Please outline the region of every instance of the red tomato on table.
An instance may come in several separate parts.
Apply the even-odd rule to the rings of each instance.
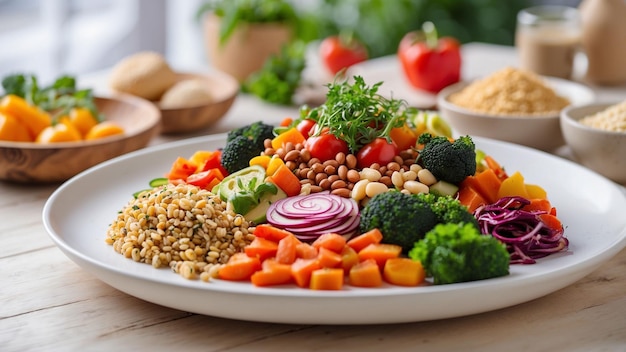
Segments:
[[[368,52],[364,44],[354,38],[345,38],[341,36],[330,36],[323,40],[320,45],[320,53],[322,61],[327,68],[334,74],[357,63],[364,61],[368,59]]]
[[[459,81],[461,72],[461,61],[460,44],[456,39],[449,37],[437,38],[437,34],[432,23],[426,22],[422,32],[416,31],[407,33],[400,42],[398,50],[398,57],[405,75],[409,82],[413,87],[433,93],[438,92],[447,86]]]

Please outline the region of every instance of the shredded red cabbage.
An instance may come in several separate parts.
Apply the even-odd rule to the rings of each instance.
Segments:
[[[493,204],[480,206],[475,210],[474,214],[478,221],[483,234],[490,234],[504,243],[509,251],[511,264],[535,264],[537,259],[568,248],[569,242],[563,235],[563,229],[553,229],[545,225],[538,215],[547,213],[543,211],[528,211],[521,209],[531,202],[523,197],[503,197]]]

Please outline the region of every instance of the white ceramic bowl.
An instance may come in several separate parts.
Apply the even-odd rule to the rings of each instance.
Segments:
[[[447,99],[450,95],[465,88],[471,82],[460,82],[444,88],[437,96],[437,105],[443,117],[451,126],[456,133],[463,135],[480,136],[519,144],[546,151],[551,151],[565,144],[561,131],[558,113],[539,116],[500,116],[472,111],[453,104]],[[550,86],[560,95],[568,98],[574,106],[592,103],[595,97],[593,91],[584,85],[561,79],[543,77]]]
[[[573,106],[565,109],[561,112],[560,123],[564,138],[570,148],[575,159],[583,165],[616,182],[626,185],[626,132],[620,132],[608,131],[587,126],[580,123],[579,120],[585,117],[604,110],[614,104],[608,103],[601,104],[591,104],[577,107]]]

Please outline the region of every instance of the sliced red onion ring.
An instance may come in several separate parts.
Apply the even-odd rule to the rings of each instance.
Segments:
[[[327,191],[306,195],[284,198],[272,204],[267,211],[267,222],[274,226],[291,232],[303,241],[309,242],[326,233],[336,233],[346,236],[352,236],[357,230],[359,223],[359,208],[355,200],[334,195]]]

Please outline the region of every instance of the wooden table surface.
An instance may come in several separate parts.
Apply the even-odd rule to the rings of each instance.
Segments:
[[[405,351],[451,351],[462,350],[497,351],[626,351],[626,249],[622,251],[591,274],[570,286],[538,299],[508,308],[476,315],[435,321],[384,325],[349,326],[293,325],[239,321],[199,315],[151,304],[121,292],[98,280],[66,257],[53,243],[42,225],[42,210],[47,198],[59,185],[36,186],[0,183],[0,236],[4,249],[0,254],[0,351],[102,351],[125,350],[230,351],[333,351],[377,351],[382,350]],[[283,117],[295,114],[298,109],[269,106],[251,97],[241,96],[226,117],[215,126],[195,135],[222,132],[253,120],[280,121]],[[508,65],[516,65],[517,59],[513,48],[471,43],[464,47],[464,77],[479,76]],[[594,87],[598,100],[626,99],[626,86],[607,88]],[[191,136],[158,137],[151,144],[157,144]]]

